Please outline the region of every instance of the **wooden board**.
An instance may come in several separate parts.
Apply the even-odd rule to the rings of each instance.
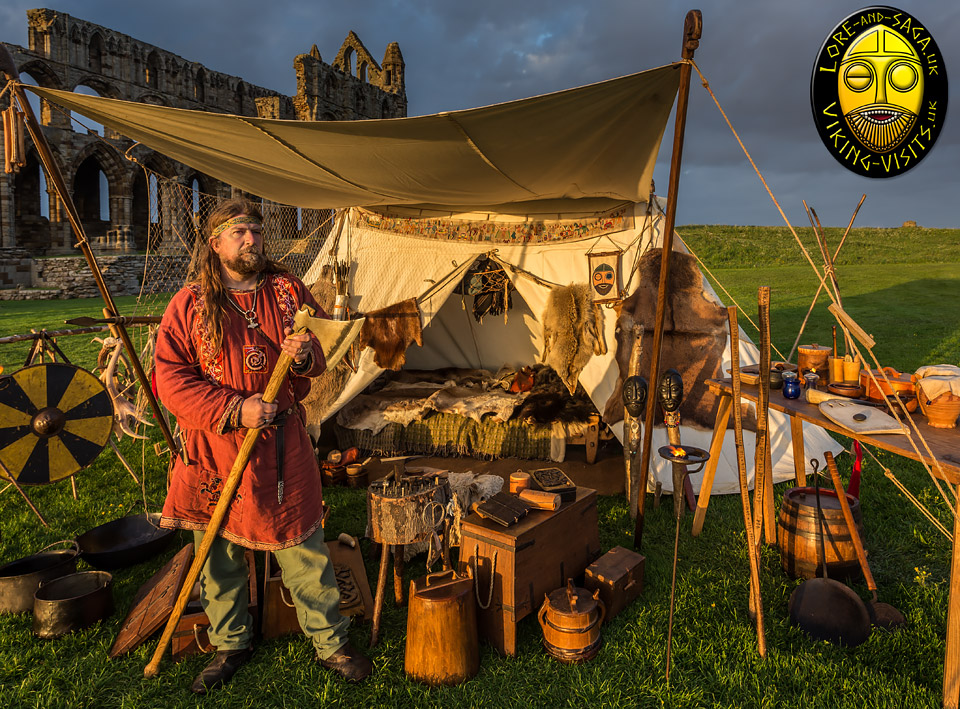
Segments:
[[[492,600],[486,609],[478,608],[479,634],[501,653],[512,656],[516,654],[517,622],[538,610],[546,594],[565,585],[568,578],[577,578],[600,553],[596,491],[588,488],[576,488],[576,500],[564,503],[557,511],[533,510],[515,525],[506,528],[472,514],[463,520],[459,571],[463,574],[472,573],[475,565],[477,590],[483,606],[489,596]]]
[[[115,640],[108,653],[108,657],[112,659],[137,647],[167,622],[193,557],[193,544],[189,543],[162,568],[149,579],[139,590],[129,612],[122,625]]]
[[[904,435],[908,432],[891,416],[875,407],[867,406],[850,401],[836,400],[822,401],[818,406],[821,413],[838,425],[857,435],[877,435],[884,434]]]

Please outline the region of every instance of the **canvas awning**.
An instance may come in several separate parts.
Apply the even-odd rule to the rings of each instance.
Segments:
[[[493,106],[412,118],[324,122],[273,120],[172,108],[30,86],[23,87],[42,97],[98,122],[169,157],[241,189],[276,202],[314,208],[411,206],[443,211],[487,209],[518,214],[541,211],[544,205],[584,198],[610,203],[646,201],[657,153],[678,87],[681,65],[674,64],[603,82]]]

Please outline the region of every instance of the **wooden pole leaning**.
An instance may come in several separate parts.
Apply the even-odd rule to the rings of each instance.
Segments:
[[[144,677],[149,678],[156,677],[159,671],[159,665],[188,602],[193,588],[230,506],[249,460],[252,450],[260,435],[260,429],[248,429],[241,445],[234,463],[226,480],[199,547],[196,551],[192,564],[185,578],[178,597],[153,656],[144,670]],[[291,357],[282,351],[262,397],[264,403],[273,403],[293,361]],[[295,330],[299,334],[307,329],[302,327]]]
[[[729,306],[727,310],[730,331],[732,403],[739,484],[746,537],[750,576],[749,593],[749,606],[755,618],[758,640],[758,651],[761,657],[766,656],[766,644],[761,593],[759,578],[759,555],[751,512],[743,440],[742,409],[740,404],[741,388],[739,361],[739,331],[736,306]]]
[[[760,354],[759,371],[755,460],[754,532],[758,546],[763,532],[768,544],[776,544],[776,532],[773,503],[773,483],[768,422],[770,382],[769,378],[771,356],[770,313],[770,286],[763,286],[758,289],[758,298],[760,341],[759,350]]]
[[[12,59],[4,46],[0,45],[0,69],[11,83],[12,92],[23,111],[26,127],[34,143],[41,161],[64,207],[80,248],[92,273],[105,305],[113,317],[118,317],[119,313],[111,293],[104,280],[98,264],[86,238],[82,223],[63,176],[22,87]],[[181,453],[163,416],[158,402],[140,362],[139,357],[122,320],[116,324],[119,336],[127,352],[142,391],[149,402],[172,456]]]
[[[681,56],[684,61],[681,65],[668,192],[668,203],[665,217],[656,313],[652,344],[650,374],[648,381],[652,387],[659,381],[661,356],[667,293],[677,201],[691,73],[691,61],[698,46],[702,31],[702,16],[700,10],[690,10],[685,17],[683,42]],[[656,397],[648,397],[644,426],[640,468],[640,476],[634,538],[634,548],[641,548],[644,523],[644,515],[651,453],[653,424],[657,403]]]

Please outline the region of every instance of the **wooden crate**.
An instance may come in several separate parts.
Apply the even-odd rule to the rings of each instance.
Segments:
[[[587,567],[585,574],[584,586],[592,592],[599,589],[600,599],[605,604],[607,621],[614,617],[642,593],[644,584],[644,571],[645,557],[633,551],[618,546],[612,549]]]
[[[177,661],[194,654],[212,652],[217,649],[208,641],[207,630],[210,623],[202,607],[200,600],[199,582],[197,582],[192,592],[183,614],[173,634],[171,643],[173,659]],[[248,569],[248,589],[249,595],[248,610],[253,619],[254,628],[256,626],[259,610],[254,553],[248,549],[244,554]]]
[[[477,610],[480,635],[501,653],[512,656],[516,654],[517,622],[538,610],[546,594],[565,585],[568,578],[577,578],[600,553],[596,490],[578,487],[575,500],[564,504],[556,511],[532,510],[516,524],[508,528],[471,514],[463,521],[460,560],[460,573],[472,573],[476,562],[475,578],[480,599],[485,603],[490,593],[491,571],[493,575],[493,588],[489,608]]]

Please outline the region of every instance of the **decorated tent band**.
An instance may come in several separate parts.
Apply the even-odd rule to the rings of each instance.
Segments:
[[[254,224],[262,228],[262,221],[256,216],[242,214],[225,221],[213,228],[210,238],[215,238],[231,227],[243,224]]]

